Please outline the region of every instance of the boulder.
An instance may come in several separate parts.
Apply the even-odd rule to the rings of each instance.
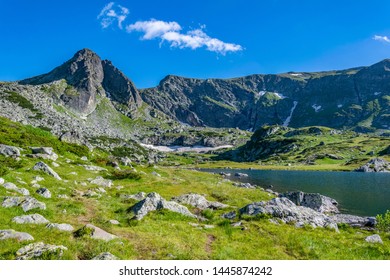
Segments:
[[[43,162],[39,162],[32,168],[33,170],[42,171],[47,174],[57,179],[58,180],[62,180],[58,174],[51,168],[46,164]]]
[[[236,174],[235,172],[235,177],[241,177],[239,178],[244,177],[248,177],[249,175],[245,173],[241,173],[237,172]]]
[[[3,185],[5,181],[3,178],[0,178],[0,185]]]
[[[390,162],[387,161],[381,158],[374,158],[364,165],[354,170],[357,172],[390,172]]]
[[[109,220],[109,223],[114,225],[118,225],[121,223],[119,221],[115,220],[111,219],[113,220]]]
[[[291,201],[298,206],[304,206],[312,209],[318,212],[323,213],[339,213],[337,206],[338,205],[337,201],[329,197],[327,197],[317,193],[306,193],[299,191],[294,192],[289,192],[280,194],[279,197],[286,197]]]
[[[28,156],[36,158],[48,159],[49,160],[56,161],[58,158],[58,156],[55,152],[54,154],[53,148],[49,147],[31,147],[32,153],[32,155],[28,155]]]
[[[106,241],[110,241],[114,239],[118,238],[118,237],[103,230],[91,224],[87,224],[82,228],[77,231],[76,232],[76,236],[82,236],[87,235],[94,239],[102,240]]]
[[[29,191],[27,189],[23,188],[18,188],[15,184],[8,182],[3,185],[4,188],[10,191],[14,191],[26,196],[30,195]]]
[[[89,165],[81,165],[88,171],[107,171],[107,169],[97,166]]]
[[[16,252],[16,259],[19,260],[26,260],[38,258],[44,254],[46,255],[44,256],[51,255],[57,259],[61,257],[63,254],[64,250],[67,250],[67,248],[61,245],[59,246],[54,245],[46,244],[42,242],[37,242],[39,243],[33,243],[23,247]]]
[[[0,230],[0,240],[11,239],[15,239],[19,241],[30,241],[35,239],[29,234],[24,232],[16,232],[15,230],[9,229],[7,230]]]
[[[103,187],[111,187],[112,185],[112,181],[107,179],[102,178],[104,177],[99,176],[97,177],[89,183],[93,184]]]
[[[237,187],[250,189],[254,189],[256,188],[255,186],[250,184],[251,183],[242,183],[236,182],[232,184]]]
[[[376,224],[376,218],[372,217],[362,217],[353,215],[343,214],[337,214],[329,217],[336,223],[339,224],[347,224],[353,227],[360,227],[358,228],[365,227],[374,227]]]
[[[219,202],[212,202],[207,200],[204,196],[198,194],[194,194],[193,193],[189,194],[185,194],[174,198],[172,200],[178,203],[187,204],[203,210],[206,209],[220,209],[228,207],[228,205],[223,204]]]
[[[173,201],[167,201],[158,194],[154,192],[153,193],[149,193],[145,199],[141,201],[136,204],[131,208],[135,215],[135,219],[140,220],[146,215],[150,212],[163,209],[167,209],[171,211],[179,213],[183,215],[196,218],[196,216],[189,211],[186,207],[179,204]]]
[[[288,199],[284,197],[278,197],[266,202],[256,202],[248,205],[240,209],[240,215],[249,215],[253,216],[258,215],[268,215],[277,218],[281,219],[284,223],[293,223],[297,226],[300,227],[304,225],[310,225],[314,227],[328,227],[337,228],[337,224],[327,216],[312,209],[307,207],[302,206],[298,206]]]
[[[13,218],[12,221],[19,224],[45,224],[49,223],[49,221],[39,214],[30,214],[32,215],[28,215],[18,216]]]
[[[74,230],[73,226],[72,226],[69,224],[64,223],[62,224],[54,223],[50,223],[46,225],[46,228],[52,229],[56,229],[62,231],[66,231],[70,232]]]
[[[21,153],[20,152],[20,148],[19,148],[12,146],[11,146],[0,144],[0,154],[4,155],[4,156],[19,157],[20,157]]]
[[[6,208],[19,206],[26,212],[30,210],[38,208],[43,210],[47,209],[45,203],[39,201],[32,197],[28,196],[26,197],[5,197],[2,204],[2,207]]]
[[[116,256],[108,252],[104,252],[98,255],[91,259],[94,260],[119,260]]]
[[[371,243],[378,243],[383,244],[383,242],[381,238],[378,234],[374,234],[374,235],[369,236],[365,238],[365,241]]]
[[[40,188],[35,192],[38,194],[43,197],[47,198],[51,198],[51,192],[46,188]]]

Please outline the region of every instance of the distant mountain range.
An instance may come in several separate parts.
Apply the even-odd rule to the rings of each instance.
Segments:
[[[148,123],[148,128],[154,127],[155,131],[147,136],[154,142],[160,142],[164,137],[157,136],[168,132],[172,134],[179,133],[185,127],[236,128],[253,131],[265,125],[279,125],[291,127],[324,126],[335,128],[356,129],[361,132],[390,129],[390,60],[384,60],[371,66],[335,71],[309,73],[303,72],[294,72],[272,75],[254,75],[230,79],[194,79],[168,75],[156,87],[141,90],[108,60],[101,60],[99,56],[89,49],[84,49],[79,51],[68,61],[46,74],[13,83],[1,83],[0,87],[1,115],[17,120],[37,125],[37,119],[43,119],[41,126],[47,126],[56,134],[66,131],[73,125],[81,131],[91,130],[91,134],[109,130],[108,135],[125,138],[132,136],[144,138],[142,125]],[[15,107],[10,106],[12,99],[9,92],[15,92],[33,104],[35,109],[41,112],[40,118],[31,117],[32,111],[23,113]],[[47,114],[59,117],[55,122],[63,123],[62,112],[73,120],[61,126],[45,119]],[[131,124],[125,120],[123,116],[128,116]],[[95,128],[104,125],[102,129]],[[166,130],[160,130],[166,125]],[[126,134],[122,131],[125,126]]]

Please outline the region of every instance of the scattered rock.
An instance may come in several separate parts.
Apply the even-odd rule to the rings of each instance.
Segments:
[[[13,218],[12,221],[19,224],[45,224],[49,223],[49,221],[39,214],[30,214],[32,215],[28,215],[18,216]]]
[[[107,171],[107,169],[101,167],[90,165],[81,165],[88,171]]]
[[[112,183],[112,181],[107,179],[102,178],[104,177],[99,176],[97,177],[89,183],[93,184],[103,187],[111,187]]]
[[[296,205],[299,206],[304,206],[312,209],[318,212],[323,213],[339,213],[337,206],[338,205],[337,201],[329,197],[324,196],[317,193],[306,193],[299,191],[294,192],[290,192],[284,193],[279,195],[279,197],[286,197]]]
[[[255,186],[250,184],[251,183],[242,183],[236,182],[232,184],[237,187],[250,189],[254,189],[256,188]]]
[[[105,241],[109,241],[118,238],[118,237],[103,230],[91,224],[87,224],[82,228],[75,232],[75,234],[77,237],[81,237],[82,236],[87,235],[94,239],[104,240]]]
[[[231,175],[231,173],[220,172],[219,174],[224,177],[230,177]]]
[[[0,178],[0,185],[3,185],[5,181],[3,178]]]
[[[56,196],[59,198],[65,199],[69,199],[69,197],[65,194],[60,194]]]
[[[51,192],[46,188],[40,188],[35,192],[38,194],[43,197],[47,198],[51,198]]]
[[[54,223],[50,223],[46,225],[46,228],[52,229],[56,229],[62,231],[66,231],[70,232],[74,230],[73,226],[72,226],[69,224],[64,223],[62,224]]]
[[[226,213],[220,216],[223,218],[228,219],[234,219],[238,216],[237,215],[236,211],[233,211]]]
[[[155,171],[154,170],[151,174],[157,177],[161,177],[161,175]]]
[[[19,241],[30,241],[35,239],[29,234],[24,232],[17,232],[11,229],[7,230],[0,230],[0,240],[11,239],[16,239]]]
[[[133,199],[138,201],[142,200],[146,198],[146,193],[142,192],[140,192],[138,193],[133,195],[123,194],[120,196],[120,198],[125,199]]]
[[[48,253],[51,255],[56,259],[60,258],[63,254],[64,250],[67,250],[67,248],[61,245],[59,246],[47,244],[44,244],[43,242],[39,242],[37,243],[33,243],[26,246],[20,249],[16,252],[16,259],[19,260],[26,260],[38,258],[44,254],[45,254],[46,257]]]
[[[0,154],[4,155],[4,156],[19,157],[20,157],[20,148],[19,148],[12,146],[11,146],[0,144]]]
[[[116,256],[108,252],[104,252],[98,255],[91,259],[94,260],[119,260]]]
[[[131,166],[132,160],[131,162],[130,158],[126,157],[124,157],[120,158],[120,160],[121,164],[125,166],[130,166],[131,168],[132,164]]]
[[[45,173],[51,176],[52,176],[58,180],[61,180],[60,176],[52,169],[46,164],[43,162],[38,162],[33,168],[33,170],[43,171]]]
[[[109,220],[109,223],[114,225],[118,225],[121,223],[119,221],[115,220]]]
[[[365,241],[371,243],[378,243],[383,244],[383,242],[381,238],[378,234],[374,234],[374,235],[369,236],[365,238]]]
[[[31,186],[34,188],[41,188],[41,185],[36,183],[35,183]]]
[[[387,161],[381,158],[374,158],[364,165],[354,170],[357,172],[390,172],[390,162]]]
[[[249,175],[245,173],[241,173],[237,172],[239,173],[235,173],[235,177],[248,177]]]
[[[240,213],[253,216],[258,214],[263,215],[269,215],[273,217],[278,218],[287,223],[293,223],[298,226],[302,226],[306,224],[310,225],[314,227],[326,227],[330,224],[335,224],[331,227],[337,227],[337,224],[327,216],[312,209],[307,207],[302,206],[298,206],[288,199],[284,197],[279,198],[275,198],[269,201],[265,202],[258,202],[250,204],[240,209]]]
[[[84,156],[80,158],[82,161],[88,161],[88,158],[85,156]]]
[[[14,191],[26,196],[30,195],[29,191],[27,189],[23,188],[18,188],[15,184],[8,182],[3,185],[4,188],[10,191]]]
[[[135,219],[140,220],[151,211],[159,210],[163,209],[167,209],[171,211],[179,213],[183,215],[196,218],[196,216],[189,211],[186,207],[179,204],[173,201],[167,201],[158,194],[154,192],[153,193],[149,193],[145,199],[139,202],[132,207],[132,211],[133,211],[135,215]]]
[[[99,197],[99,198],[102,196],[93,190],[89,189],[87,192],[83,193],[82,197],[83,196],[88,197]]]
[[[228,205],[223,204],[219,202],[212,202],[207,200],[204,196],[198,194],[194,194],[190,193],[192,194],[185,194],[178,197],[173,198],[172,200],[178,203],[187,204],[203,210],[206,209],[220,209],[228,207]]]
[[[51,163],[53,167],[58,167],[61,165],[57,164],[59,163],[53,162]]]
[[[33,179],[37,182],[43,181],[44,179],[44,178],[39,176],[35,176]]]
[[[6,208],[19,206],[26,212],[33,209],[38,208],[43,210],[47,209],[45,203],[39,201],[32,197],[26,196],[28,197],[5,197],[2,204],[2,207]]]

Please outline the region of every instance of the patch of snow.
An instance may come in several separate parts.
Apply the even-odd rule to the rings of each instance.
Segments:
[[[314,104],[313,106],[312,104],[312,107],[315,111],[316,113],[320,111],[322,107],[323,106]]]
[[[215,147],[195,146],[190,147],[178,146],[155,146],[153,145],[140,143],[140,145],[146,148],[155,150],[163,152],[194,152],[198,153],[211,151],[228,148],[232,148],[234,146],[230,145],[226,145]]]
[[[374,95],[376,96],[381,94],[381,92],[375,92]]]
[[[295,101],[293,102],[293,106],[290,111],[290,114],[286,119],[283,124],[283,126],[288,127],[288,126],[290,122],[294,111],[298,103],[299,102]]]
[[[344,106],[342,104],[338,104],[337,106],[338,108],[342,108]]]
[[[289,75],[294,76],[302,76],[302,74],[300,73],[292,73]]]
[[[259,97],[264,96],[262,95],[266,94],[266,91],[260,91],[259,93]]]

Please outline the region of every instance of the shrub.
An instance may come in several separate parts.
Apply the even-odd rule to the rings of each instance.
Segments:
[[[376,217],[377,221],[377,228],[380,230],[386,231],[390,231],[390,212],[388,209],[385,214],[381,215],[379,213]]]
[[[129,169],[126,169],[122,170],[116,170],[111,174],[110,179],[116,180],[129,179],[137,180],[141,179],[141,175]]]

